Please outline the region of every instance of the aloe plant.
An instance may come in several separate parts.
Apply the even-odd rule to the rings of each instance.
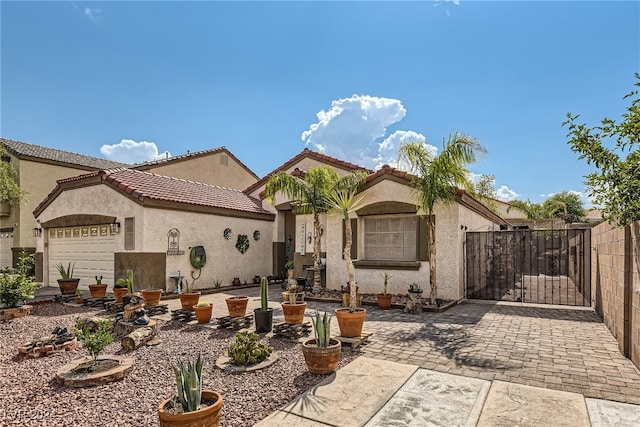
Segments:
[[[74,269],[75,265],[75,262],[71,263],[72,262],[69,262],[67,267],[65,269],[65,266],[61,263],[57,263],[56,267],[62,279],[67,280],[73,278]]]
[[[330,326],[331,316],[326,311],[321,318],[320,312],[316,312],[311,318],[314,329],[314,331],[317,347],[327,347],[330,342]]]
[[[173,367],[176,380],[177,393],[177,397],[181,405],[184,412],[192,412],[200,409],[202,390],[202,370],[203,362],[199,354],[197,360],[193,363],[189,361],[184,362],[178,359],[177,366]]]
[[[263,311],[267,311],[268,309],[268,281],[266,277],[262,277],[261,282],[261,310]]]

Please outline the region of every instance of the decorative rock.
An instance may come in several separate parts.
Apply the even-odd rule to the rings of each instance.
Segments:
[[[217,329],[226,329],[237,330],[247,328],[251,325],[253,316],[251,314],[241,317],[236,317],[226,316],[217,318]]]
[[[8,308],[0,310],[0,320],[6,320],[30,315],[33,307],[30,305],[24,305],[14,308]]]
[[[122,339],[121,344],[123,349],[127,351],[135,350],[152,339],[155,335],[156,331],[155,328],[147,327],[142,327],[133,331]]]
[[[278,360],[278,356],[276,352],[272,352],[270,356],[265,360],[259,363],[254,364],[246,366],[236,365],[232,364],[230,358],[226,356],[220,356],[216,361],[216,367],[223,370],[230,372],[236,373],[245,372],[249,372],[266,368]]]
[[[274,325],[273,330],[275,337],[279,337],[288,338],[289,340],[296,341],[300,338],[307,336],[311,333],[311,322],[306,322],[301,324],[281,323]]]
[[[99,364],[107,364],[106,369],[102,370],[91,371],[91,366],[93,362],[92,357],[87,357],[75,360],[65,365],[56,372],[56,381],[61,385],[68,387],[86,387],[109,383],[120,380],[127,376],[132,370],[133,366],[133,359],[114,355],[107,356],[99,356],[97,360]]]

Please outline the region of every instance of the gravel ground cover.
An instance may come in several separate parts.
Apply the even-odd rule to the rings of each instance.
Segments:
[[[55,380],[55,371],[72,360],[88,355],[83,349],[53,354],[49,357],[35,358],[19,356],[16,348],[37,336],[47,335],[57,326],[73,328],[76,317],[93,316],[107,317],[105,312],[52,303],[35,306],[32,315],[0,323],[0,425],[43,426],[158,426],[157,409],[160,402],[174,393],[175,381],[171,366],[179,358],[194,359],[200,352],[206,360],[203,370],[204,388],[220,391],[224,398],[221,426],[251,426],[325,378],[308,372],[299,344],[276,338],[261,338],[274,348],[280,359],[264,370],[239,374],[228,373],[215,368],[215,360],[221,355],[226,355],[227,346],[233,341],[234,332],[158,320],[158,334],[163,343],[155,346],[144,346],[126,355],[134,358],[134,369],[124,380],[100,386],[74,389],[58,386]],[[344,366],[361,353],[344,347],[339,367]],[[119,339],[105,349],[104,354],[123,354]]]

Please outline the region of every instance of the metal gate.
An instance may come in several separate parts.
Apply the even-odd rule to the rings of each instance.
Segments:
[[[497,300],[518,302],[580,306],[591,306],[590,254],[590,229],[534,230],[526,230],[475,232],[466,233],[465,255],[466,259],[466,286],[467,298],[472,299]]]

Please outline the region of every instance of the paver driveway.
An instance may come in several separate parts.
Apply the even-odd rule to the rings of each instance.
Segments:
[[[464,302],[444,313],[424,313],[420,315],[409,315],[396,308],[388,312],[369,306],[364,329],[375,333],[362,351],[370,357],[416,365],[427,369],[490,380],[498,380],[579,393],[589,397],[640,404],[640,374],[631,361],[623,357],[618,350],[616,342],[594,311],[587,309],[543,307],[529,307],[502,303]],[[336,304],[309,302],[308,309],[331,310]]]

